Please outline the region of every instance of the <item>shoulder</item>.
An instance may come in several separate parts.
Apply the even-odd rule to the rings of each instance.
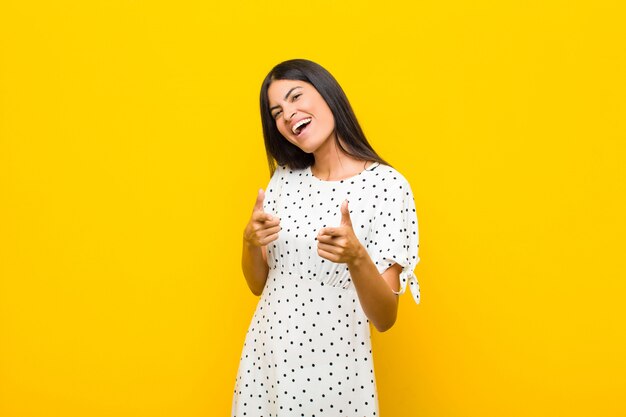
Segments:
[[[289,168],[285,165],[277,165],[272,175],[272,179],[277,179],[285,177],[289,172]]]
[[[275,172],[276,174],[277,172],[280,177],[295,177],[302,176],[306,175],[307,171],[307,168],[301,169],[297,169],[291,168],[287,165],[278,165]]]
[[[393,167],[384,164],[380,164],[370,169],[376,179],[380,182],[385,184],[385,185],[394,189],[402,189],[406,188],[410,189],[410,185],[406,177]]]
[[[286,165],[278,165],[275,170],[272,176],[271,180],[276,183],[280,183],[284,185],[289,184],[295,182],[297,183],[297,179],[303,177],[307,175],[307,169],[293,169]]]

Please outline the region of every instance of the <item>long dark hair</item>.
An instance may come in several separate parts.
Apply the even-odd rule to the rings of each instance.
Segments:
[[[336,143],[341,151],[359,160],[366,161],[375,161],[389,166],[374,150],[367,140],[360,126],[349,102],[342,88],[332,75],[323,67],[311,61],[303,59],[293,59],[278,64],[270,71],[263,81],[260,96],[260,105],[262,125],[270,176],[274,173],[277,165],[286,165],[292,169],[302,169],[313,165],[314,161],[313,154],[306,153],[283,137],[278,130],[269,108],[268,90],[271,83],[276,80],[297,80],[309,83],[320,93],[332,112],[335,122]],[[346,147],[342,146],[340,138],[344,143]]]

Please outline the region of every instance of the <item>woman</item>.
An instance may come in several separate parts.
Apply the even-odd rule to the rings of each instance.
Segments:
[[[244,231],[242,267],[249,289],[261,297],[246,336],[233,398],[232,416],[324,416],[335,415],[378,416],[378,403],[372,358],[369,322],[381,333],[393,326],[397,316],[398,298],[409,284],[415,299],[419,304],[419,286],[412,272],[418,262],[418,228],[412,191],[406,179],[377,155],[366,139],[342,89],[329,72],[311,61],[298,59],[284,62],[273,68],[263,82],[260,96],[262,123],[271,178],[266,192],[259,191],[252,215]]]

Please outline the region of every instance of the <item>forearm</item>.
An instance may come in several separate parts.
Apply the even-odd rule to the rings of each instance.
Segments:
[[[262,292],[266,282],[269,270],[267,263],[263,257],[262,248],[258,246],[250,245],[244,238],[243,242],[242,255],[242,269],[248,285],[253,294],[259,296]]]
[[[378,331],[384,332],[393,326],[397,317],[398,301],[398,296],[393,293],[389,285],[381,275],[366,250],[363,247],[359,254],[353,261],[348,264],[349,271],[360,301],[363,311]]]

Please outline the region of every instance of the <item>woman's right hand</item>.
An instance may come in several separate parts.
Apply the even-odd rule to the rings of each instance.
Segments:
[[[265,195],[263,189],[260,189],[258,193],[255,205],[250,219],[244,231],[244,241],[250,245],[260,247],[265,246],[278,238],[278,233],[281,229],[280,224],[280,219],[270,214],[263,211],[263,202]]]

